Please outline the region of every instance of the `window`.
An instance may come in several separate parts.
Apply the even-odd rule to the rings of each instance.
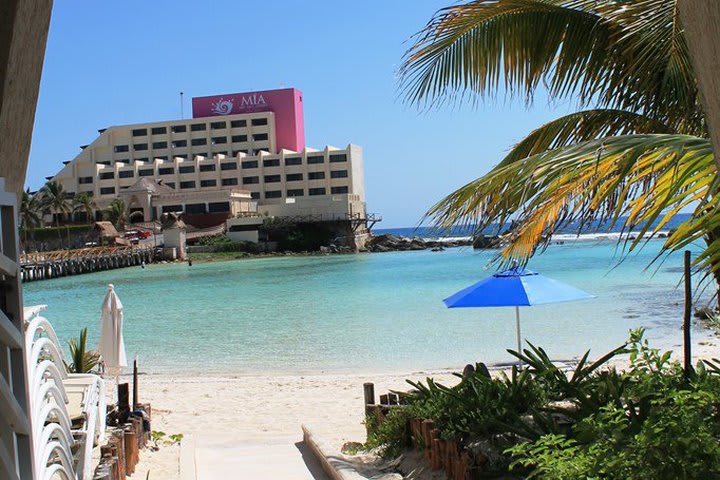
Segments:
[[[196,182],[194,181],[183,181],[181,182],[180,183],[180,188],[182,189],[186,189],[195,188],[196,184]]]
[[[176,140],[171,143],[172,148],[177,148],[186,147],[187,145],[187,141],[185,140]]]
[[[267,160],[263,160],[263,167],[275,167],[280,166],[280,160],[278,159],[265,159]]]
[[[259,156],[263,151],[270,153],[269,152],[267,148],[261,148],[253,151],[253,155]]]
[[[212,179],[208,180],[201,180],[200,185],[202,187],[215,187],[217,184],[216,180]]]
[[[231,138],[231,139],[233,143],[238,142],[246,142],[248,137],[246,136],[248,135],[233,135]]]
[[[209,125],[211,125],[211,129],[223,129],[227,127],[227,125],[225,121],[220,121],[222,122],[213,122]]]
[[[310,164],[320,164],[324,163],[324,156],[320,155],[319,156],[315,155],[317,156],[308,156],[307,159],[307,163]]]
[[[174,154],[173,157],[176,158],[180,158],[185,160],[189,157],[188,156],[187,154]]]
[[[164,160],[164,161],[168,160],[168,157],[166,156],[155,156],[155,159],[160,160]]]
[[[303,174],[301,173],[295,173],[291,174],[287,174],[286,177],[286,181],[289,182],[298,181],[302,181],[303,179]]]
[[[258,162],[257,160],[253,160],[251,161],[243,161],[241,164],[242,168],[244,169],[257,168],[258,166]]]
[[[213,145],[220,144],[226,144],[227,142],[227,137],[221,136],[223,137],[212,137],[212,143]]]
[[[163,149],[167,148],[168,144],[167,142],[163,141],[161,142],[154,142],[152,145],[154,150],[155,149]]]
[[[246,176],[248,177],[243,177],[242,182],[243,180],[243,184],[247,185],[248,184],[258,184],[259,182],[259,177],[257,176]]]
[[[263,141],[268,140],[268,134],[266,133],[259,133],[261,134],[257,134],[253,135],[253,141]]]
[[[261,126],[269,124],[267,118],[254,118],[256,119],[252,119],[251,124],[254,126]]]
[[[276,183],[281,181],[281,175],[265,175],[264,178],[264,182],[267,183]]]
[[[325,178],[325,173],[321,171],[317,172],[309,172],[308,175],[308,179],[311,180],[320,180]]]
[[[221,163],[221,170],[224,171],[233,170],[237,170],[237,163],[235,162],[223,162],[225,163]]]
[[[162,207],[162,212],[164,213],[179,212],[183,211],[183,209],[182,205],[168,205]]]
[[[167,182],[163,184],[170,188],[175,189],[175,183],[173,182]]]
[[[309,190],[309,194],[310,196],[319,195],[325,195],[326,193],[326,189],[324,188],[310,188]]]
[[[124,171],[119,171],[119,178],[130,178],[134,177],[134,171],[130,170],[122,170]]]
[[[100,188],[100,194],[105,195],[114,194],[115,192],[115,188],[113,187],[102,187],[104,188]]]
[[[215,164],[208,164],[204,165],[200,165],[199,167],[199,171],[202,172],[208,172],[217,170]]]
[[[93,177],[91,176],[87,176],[89,177],[79,177],[78,179],[78,183],[81,184],[89,184],[93,183]]]
[[[222,179],[221,182],[222,186],[233,186],[238,185],[238,179],[236,178],[225,178],[227,179]]]
[[[246,127],[247,123],[246,124],[246,120],[234,120],[232,121],[231,122],[231,127],[233,128],[237,128]]]
[[[159,168],[158,171],[159,175],[170,175],[174,174],[174,168],[172,167],[168,167],[164,168]]]
[[[147,157],[143,157],[141,158],[137,158],[133,161],[138,162],[147,162],[148,160],[148,158]]]
[[[299,197],[304,195],[304,190],[302,189],[291,189],[286,192],[287,197]]]
[[[140,169],[142,170],[138,170],[138,175],[139,177],[148,176],[153,176],[154,172],[153,169]]]
[[[260,198],[260,192],[251,192],[251,199],[256,199],[256,200]]]
[[[119,159],[115,160],[115,163],[119,163],[126,164],[126,165],[130,163],[130,159]]]
[[[331,187],[331,193],[334,194],[347,194],[348,192],[348,187],[346,186],[340,186],[336,187]]]
[[[237,156],[240,153],[248,154],[248,150],[246,149],[241,149],[239,150],[233,150],[233,156]]]
[[[180,166],[179,169],[179,173],[182,174],[193,173],[195,172],[195,168],[194,165],[189,165],[191,166]]]
[[[204,203],[200,203],[202,204],[186,204],[185,209],[185,213],[188,214],[205,214],[206,212],[206,207]]]
[[[100,164],[108,166],[112,165],[110,161],[97,161],[96,164]]]
[[[197,138],[191,140],[191,145],[194,146],[200,146],[205,145],[207,144],[207,140],[204,138]]]
[[[347,155],[345,154],[338,154],[332,155],[332,153],[329,157],[330,164],[331,163],[347,162]]]
[[[155,127],[151,129],[151,133],[154,135],[159,135],[168,133],[167,132],[167,128],[165,127]]]
[[[300,157],[286,157],[285,160],[285,165],[288,166],[301,165],[302,163],[302,158]]]
[[[116,145],[114,148],[115,153],[119,153],[128,152],[129,150],[129,149],[128,145]]]
[[[225,213],[230,212],[230,202],[208,202],[208,209],[209,213]]]
[[[274,198],[281,198],[282,196],[282,192],[278,190],[279,191],[266,191],[265,194],[265,198],[269,199]]]
[[[141,143],[139,144],[135,144],[133,145],[133,149],[136,151],[143,151],[148,150],[148,144],[146,143]]]
[[[132,136],[146,136],[147,134],[147,129],[143,128],[141,129],[133,129],[132,132]]]
[[[102,172],[104,173],[100,173],[99,178],[101,180],[105,180],[114,179],[114,172]]]
[[[206,124],[202,123],[200,124],[192,124],[191,127],[191,131],[205,131],[206,129]]]
[[[198,157],[205,157],[205,158],[209,157],[209,154],[206,152],[198,152],[193,154],[195,155],[193,156]]]
[[[186,126],[184,125],[176,125],[171,127],[171,132],[174,133],[182,133],[186,132]]]
[[[347,178],[348,176],[348,171],[346,170],[334,170],[336,171],[331,171],[331,178]]]

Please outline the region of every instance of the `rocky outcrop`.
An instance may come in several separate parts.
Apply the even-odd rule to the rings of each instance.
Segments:
[[[463,239],[443,241],[437,241],[427,240],[417,237],[410,238],[389,234],[374,235],[368,240],[365,246],[365,251],[372,252],[404,251],[432,249],[434,251],[440,251],[446,248],[462,246],[469,246],[473,243],[469,240]]]

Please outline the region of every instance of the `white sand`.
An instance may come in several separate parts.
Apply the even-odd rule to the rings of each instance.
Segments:
[[[153,417],[152,428],[170,434],[181,433],[199,439],[220,439],[228,444],[250,447],[262,445],[291,445],[302,440],[301,425],[306,423],[323,443],[336,446],[337,451],[347,441],[365,441],[365,430],[363,424],[363,382],[374,382],[376,397],[391,390],[406,390],[410,388],[405,379],[423,380],[429,375],[441,383],[452,384],[458,379],[448,371],[429,372],[364,374],[360,375],[330,374],[274,376],[260,376],[144,375],[140,377],[140,401],[152,403]],[[179,479],[179,447],[161,447],[159,452],[143,451],[135,478],[145,479],[149,470],[151,479]],[[694,354],[699,358],[720,357],[716,339],[695,346]]]

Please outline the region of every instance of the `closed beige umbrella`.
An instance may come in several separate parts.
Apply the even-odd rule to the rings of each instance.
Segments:
[[[114,290],[113,284],[109,284],[108,291],[103,303],[101,313],[101,333],[99,349],[107,373],[115,377],[119,376],[123,368],[128,366],[123,336],[123,307],[121,302]]]

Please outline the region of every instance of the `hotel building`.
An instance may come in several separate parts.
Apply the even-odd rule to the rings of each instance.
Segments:
[[[366,217],[362,149],[355,145],[339,148],[328,146],[316,149],[305,147],[302,92],[291,88],[277,90],[192,98],[193,118],[111,127],[99,130],[99,136],[86,146],[55,175],[47,179],[59,182],[69,194],[92,193],[99,209],[104,209],[115,199],[122,199],[134,217],[149,221],[157,220],[164,212],[183,212],[186,223],[201,227],[222,223],[227,217],[252,212],[268,216],[293,217],[299,220],[334,221],[350,220],[364,224]]]

